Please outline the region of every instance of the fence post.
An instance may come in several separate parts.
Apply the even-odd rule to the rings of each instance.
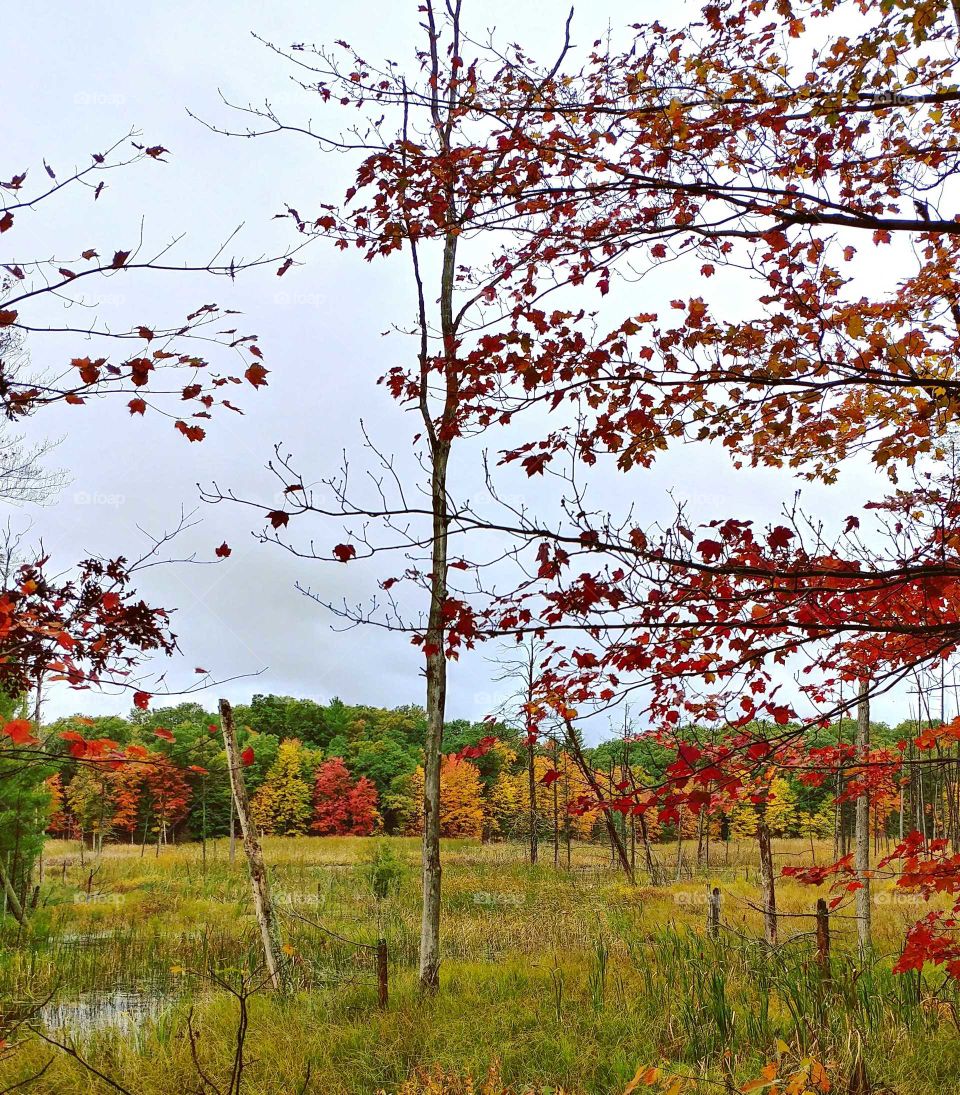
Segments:
[[[709,937],[714,940],[719,937],[720,921],[720,903],[721,895],[719,887],[715,887],[708,895],[707,918],[707,928]]]
[[[828,979],[830,975],[830,936],[829,913],[825,898],[818,898],[816,909],[816,920],[817,964],[824,979]]]
[[[385,1009],[388,1005],[388,956],[386,940],[382,937],[377,940],[376,955],[378,998],[378,1006]]]

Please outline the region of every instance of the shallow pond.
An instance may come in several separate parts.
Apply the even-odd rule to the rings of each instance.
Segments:
[[[136,1032],[146,1021],[156,1018],[172,1005],[174,998],[169,994],[143,989],[100,991],[84,993],[70,1000],[51,1001],[40,1009],[39,1018],[50,1032],[65,1032],[79,1037],[110,1028],[126,1033]]]

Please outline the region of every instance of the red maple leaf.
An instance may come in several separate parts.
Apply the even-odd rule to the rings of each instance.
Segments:
[[[37,740],[33,735],[33,728],[31,723],[25,719],[16,719],[7,723],[2,729],[2,733],[8,737],[14,745],[21,745],[34,744]]]

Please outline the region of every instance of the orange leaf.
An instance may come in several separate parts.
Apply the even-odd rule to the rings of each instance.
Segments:
[[[33,728],[31,723],[25,719],[15,719],[8,723],[3,727],[2,732],[16,745],[36,744],[37,740],[32,733]]]

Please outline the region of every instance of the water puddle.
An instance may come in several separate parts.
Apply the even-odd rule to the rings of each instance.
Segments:
[[[77,1036],[83,1036],[110,1028],[125,1034],[135,1033],[149,1020],[159,1017],[174,1001],[170,995],[144,990],[114,990],[83,993],[71,1000],[52,1001],[40,1009],[39,1018],[50,1032],[62,1032]]]

